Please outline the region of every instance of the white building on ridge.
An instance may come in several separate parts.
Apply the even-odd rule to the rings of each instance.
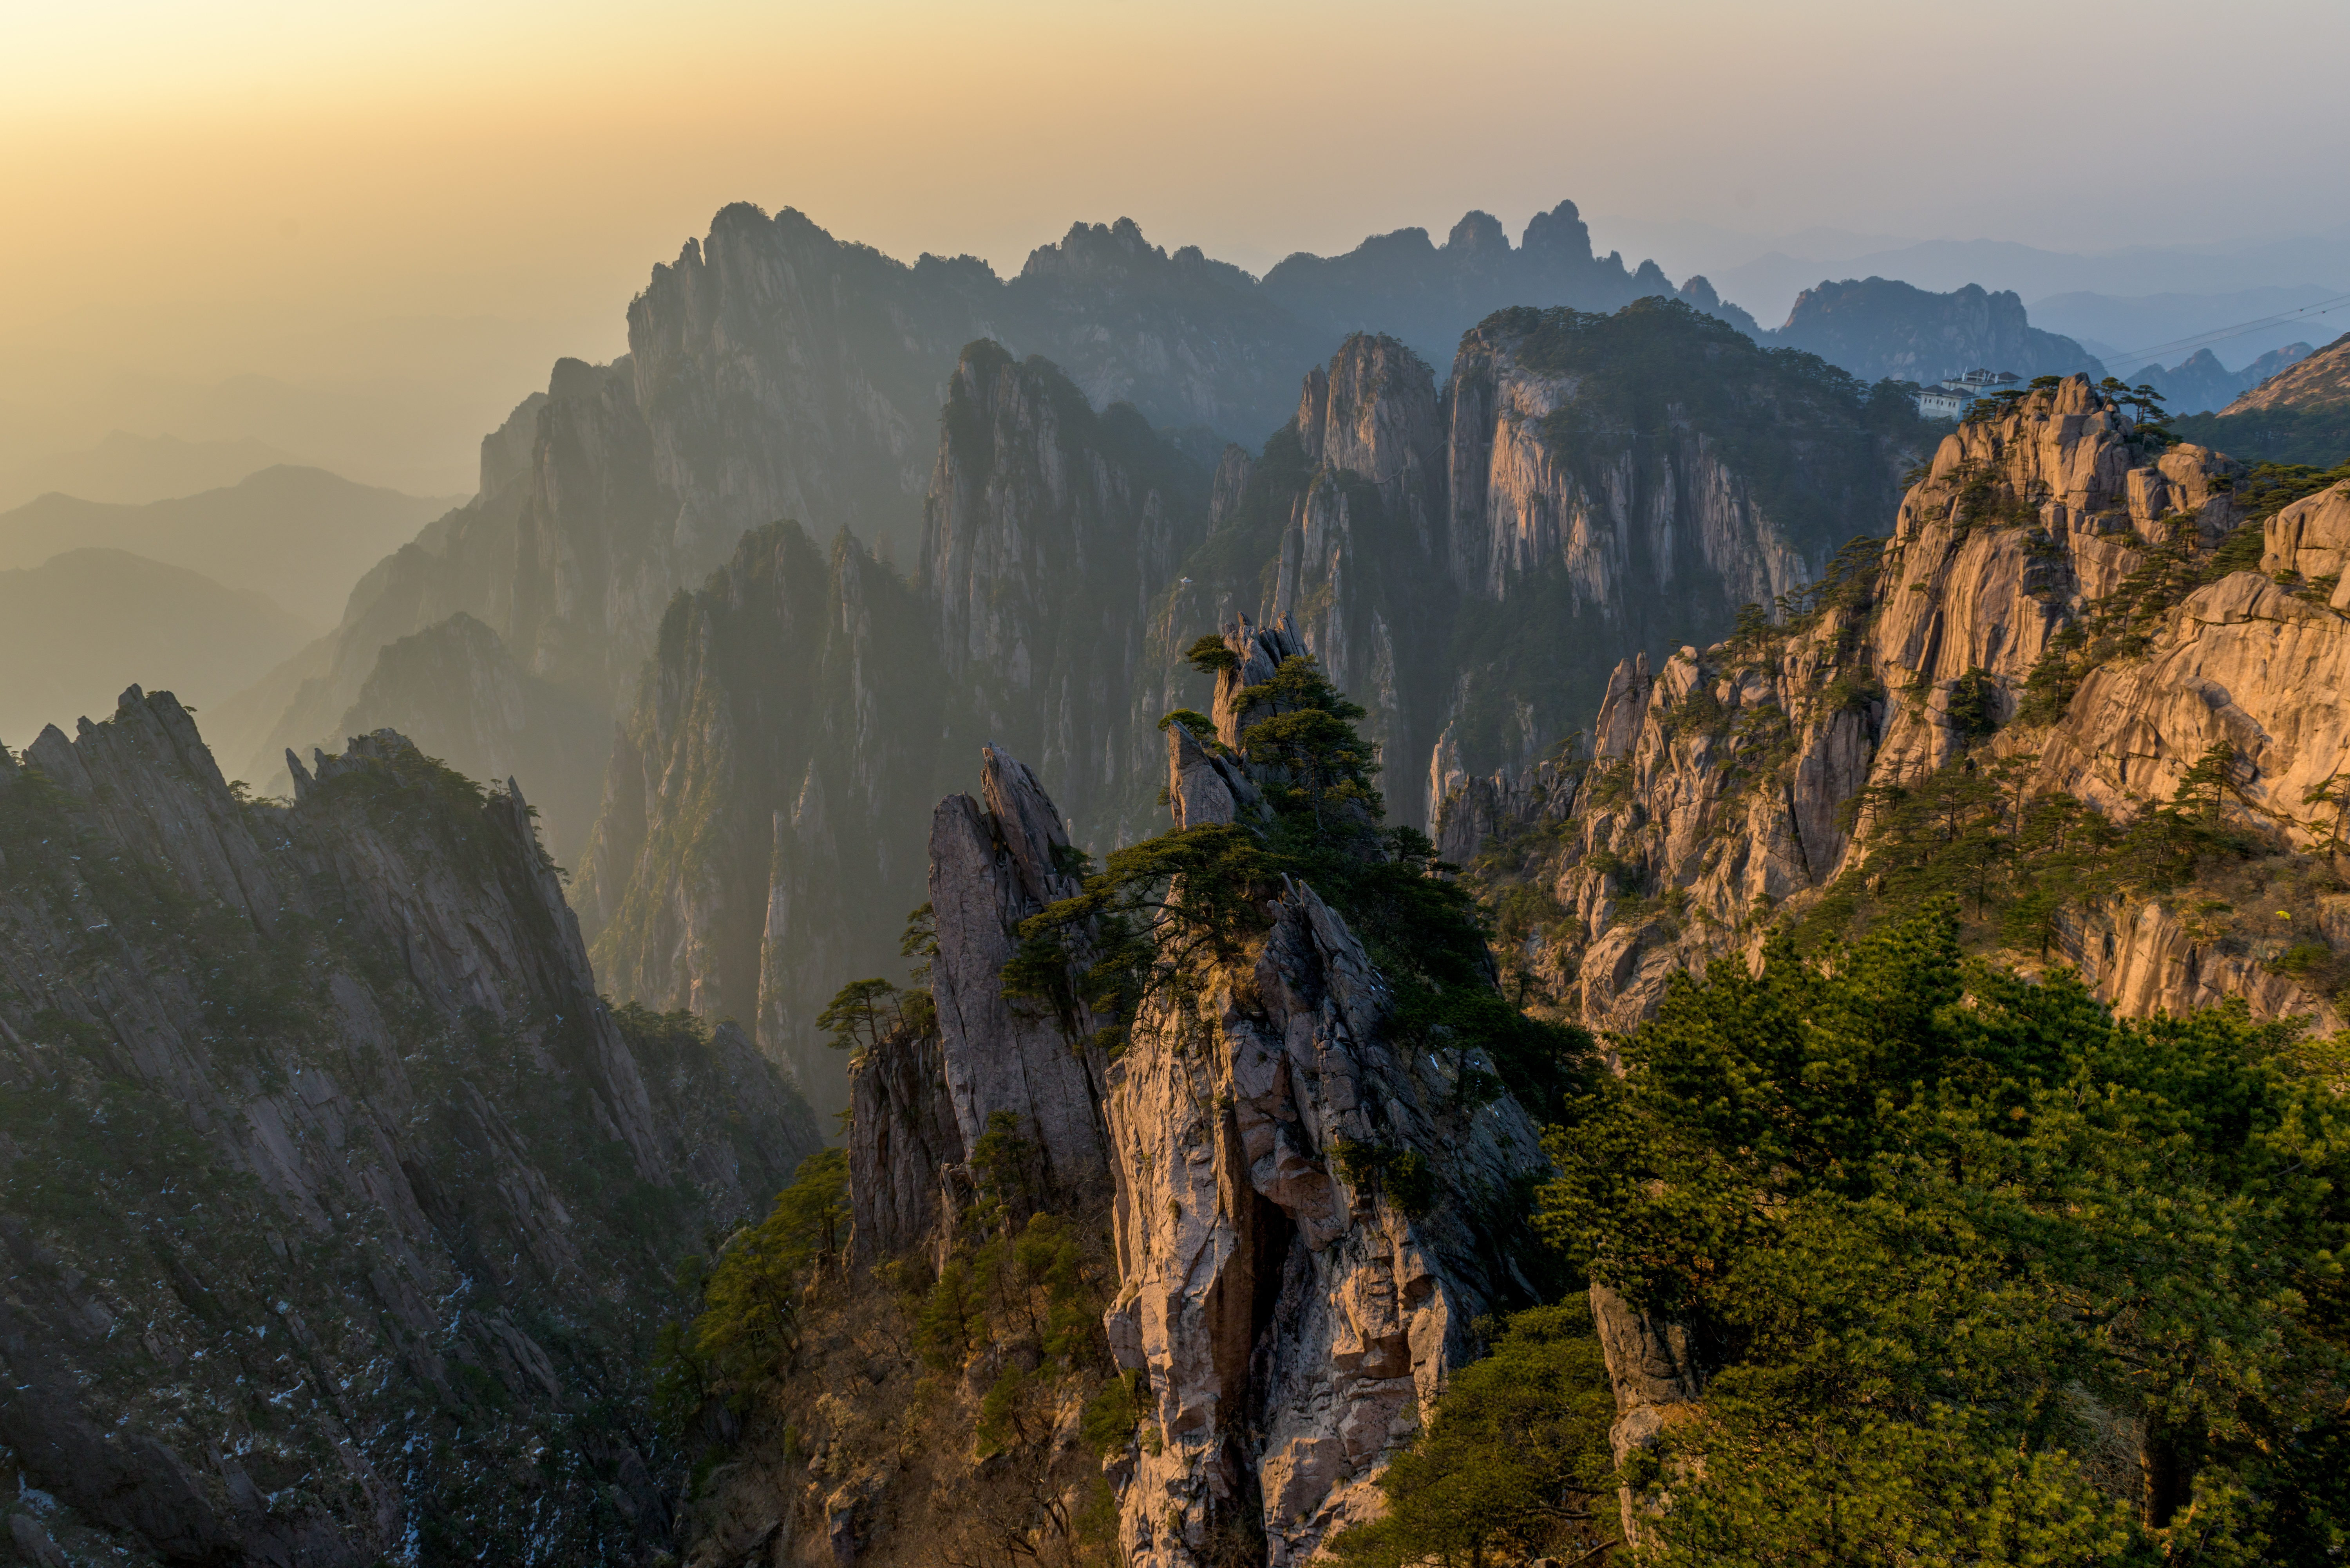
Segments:
[[[1977,368],[1920,389],[1916,398],[1918,413],[1928,419],[1955,421],[1962,417],[1976,400],[2021,384],[2021,378],[2012,373]]]

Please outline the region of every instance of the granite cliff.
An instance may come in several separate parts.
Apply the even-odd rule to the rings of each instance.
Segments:
[[[1254,458],[1230,452],[1219,471],[1209,538],[1158,611],[1159,670],[1178,670],[1171,628],[1247,612],[1267,625],[1286,618],[1336,680],[1371,711],[1365,731],[1379,742],[1398,816],[1419,825],[1463,776],[1535,761],[1586,721],[1617,660],[1641,648],[1661,654],[1693,628],[1727,628],[1742,603],[1766,602],[1816,575],[1837,548],[1896,504],[1898,473],[1926,439],[1905,398],[1860,385],[1810,356],[1770,351],[1687,306],[1647,299],[1610,316],[1527,309],[1499,312],[1466,336],[1440,393],[1429,367],[1395,340],[1357,336],[1306,383],[1297,417]],[[1181,691],[1164,679],[1147,688],[1139,706],[1178,707]]]
[[[1481,1316],[1532,1293],[1510,1218],[1541,1158],[1531,1117],[1502,1081],[1520,1057],[1426,1030],[1433,948],[1474,930],[1378,913],[1415,885],[1451,910],[1420,861],[1390,862],[1367,815],[1330,818],[1328,845],[1350,844],[1327,898],[1298,874],[1250,872],[1210,947],[1180,913],[1220,870],[1202,861],[1182,888],[1118,859],[1094,876],[1033,772],[988,745],[979,796],[950,794],[931,815],[925,988],[856,1054],[847,1188],[856,1226],[842,1272],[819,1277],[826,1346],[772,1386],[698,1519],[692,1560],[910,1562],[1014,1535],[1052,1558],[1158,1565],[1310,1562],[1338,1529],[1379,1511],[1376,1477],[1423,1422],[1451,1368],[1474,1356]],[[1175,831],[1135,853],[1300,843],[1312,815],[1276,767],[1175,723],[1161,744]],[[1215,704],[1228,726],[1254,712],[1295,640],[1239,625]],[[1079,971],[1138,938],[1141,994],[1121,1003]],[[876,1360],[850,1327],[905,1313],[919,1355]],[[1109,888],[1140,888],[1168,912],[1139,928],[1124,926]],[[1059,930],[1067,983],[1035,983],[1039,929]],[[1492,994],[1481,949],[1465,971],[1445,973],[1458,1006]],[[1038,1306],[1071,1313],[1041,1336]],[[1578,1038],[1530,1026],[1548,1050]],[[928,1293],[885,1305],[910,1278]]]
[[[670,596],[723,565],[745,530],[792,517],[826,535],[843,529],[892,554],[918,545],[935,449],[932,425],[963,346],[982,337],[1054,360],[1097,410],[1123,401],[1201,453],[1224,438],[1253,438],[1283,419],[1295,381],[1347,329],[1403,310],[1440,361],[1463,329],[1497,305],[1533,302],[1612,308],[1638,294],[1673,292],[1651,265],[1634,275],[1614,256],[1596,263],[1571,204],[1536,219],[1516,252],[1480,213],[1462,223],[1493,241],[1449,245],[1437,265],[1452,281],[1431,294],[1416,270],[1399,289],[1377,240],[1341,258],[1294,257],[1263,283],[1189,247],[1151,245],[1132,221],[1076,225],[1005,279],[976,258],[923,255],[910,265],[833,236],[799,213],[733,204],[652,275],[629,308],[629,353],[603,367],[567,358],[484,445],[482,492],[361,581],[337,630],[240,701],[223,744],[254,779],[276,776],[280,751],[327,741],[386,646],[463,611],[498,632],[521,670],[615,712],[626,707]],[[562,820],[558,838],[577,844],[587,824]],[[536,757],[528,779],[561,764]]]
[[[1892,502],[1918,424],[1900,398],[1869,393],[1814,359],[1766,352],[1684,306],[1640,305],[1616,317],[1504,312],[1472,333],[1449,387],[1396,339],[1357,336],[1304,379],[1295,416],[1254,456],[1228,446],[1212,473],[1123,405],[1099,413],[1056,368],[983,341],[967,348],[951,379],[910,583],[844,537],[828,567],[796,527],[761,530],[705,588],[673,604],[608,778],[602,815],[580,866],[579,907],[614,995],[754,1020],[760,1044],[794,1063],[811,1098],[837,1108],[847,1092],[810,1022],[919,899],[918,800],[984,738],[1034,760],[1076,842],[1099,851],[1145,834],[1165,774],[1160,715],[1200,701],[1180,630],[1238,618],[1284,625],[1365,708],[1398,820],[1427,822],[1429,784],[1544,753],[1577,724],[1620,657],[1727,628],[1739,604],[1793,589]]]
[[[920,898],[922,808],[968,749],[992,735],[1043,759],[1092,835],[1126,836],[1149,805],[1156,713],[1137,719],[1127,702],[1145,655],[1144,607],[1200,531],[1201,474],[1127,407],[1097,415],[1073,382],[1041,359],[1021,363],[984,340],[967,349],[951,379],[926,512],[924,545],[910,584],[844,533],[827,559],[794,524],[754,531],[705,588],[673,602],[608,774],[604,806],[581,867],[580,903],[606,981],[618,995],[754,1020],[761,1044],[795,1064],[811,1096],[831,1109],[846,1102],[837,1061],[821,1048],[812,1021],[834,991],[869,964]]]
[[[2350,480],[2245,465],[2143,427],[2078,376],[2047,382],[1947,438],[1901,503],[1887,539],[1855,542],[1823,579],[1729,641],[1621,663],[1593,725],[1591,747],[1460,784],[1439,813],[1442,851],[1476,869],[1510,982],[1530,1003],[1618,1037],[1657,1015],[1679,974],[1760,963],[1771,940],[1813,953],[1946,900],[1968,947],[2028,977],[2065,966],[2123,1018],[2178,1017],[2225,1002],[2331,1036],[2345,1027],[2340,985],[2350,970],[2350,895],[2341,890],[2339,667],[2350,646],[2339,572],[2350,537]],[[1709,1352],[1684,1324],[1595,1288],[1592,1299],[1617,1395],[1618,1460],[1669,1437],[1703,1398]],[[1637,1535],[1663,1495],[1627,1490],[1624,1529]],[[2148,1523],[2168,1521],[2149,1480]],[[2154,1465],[2139,1432],[2125,1454]]]
[[[1438,835],[1448,854],[1504,864],[1517,900],[1508,929],[1519,961],[1551,998],[1598,1027],[1625,1029],[1652,1011],[1669,974],[1756,946],[1766,928],[1787,918],[1838,929],[1929,859],[1912,817],[1924,803],[1999,781],[2000,794],[1958,805],[1949,836],[1988,834],[1981,852],[2029,867],[2037,852],[2024,826],[2037,803],[2061,803],[2076,843],[2089,819],[2117,830],[2168,805],[2214,744],[2232,747],[2223,797],[2285,857],[2269,872],[2301,888],[2290,864],[2331,842],[2303,794],[2328,787],[2340,750],[2328,740],[2332,611],[2306,580],[2329,592],[2338,486],[2245,522],[2262,494],[2241,463],[2137,431],[2081,378],[2071,378],[1946,439],[1881,547],[1856,547],[1789,621],[1709,649],[1619,665],[1595,724],[1592,753],[1461,785]],[[2209,867],[2165,889],[2124,872],[2044,889],[2002,939],[2031,933],[2019,962],[2071,961],[2125,1012],[2184,1011],[2239,993],[2264,1017],[2300,1012],[2332,1024],[2332,1004],[2274,966],[2298,939],[2323,942],[2327,892],[2284,889],[2245,909],[2193,890]]]
[[[645,1424],[645,1341],[678,1234],[753,1212],[816,1139],[808,1112],[738,1032],[606,1007],[520,792],[480,790],[387,731],[296,770],[293,805],[251,804],[231,790],[178,702],[132,687],[111,716],[69,738],[53,728],[0,769],[0,1085],[6,1289],[0,1433],[19,1547],[37,1560],[354,1564],[479,1555],[646,1561],[671,1543],[673,1480]]]
[[[673,600],[608,763],[601,812],[579,861],[577,896],[602,984],[619,997],[739,1021],[775,1058],[791,1064],[813,1103],[828,1112],[846,1103],[838,1064],[823,1048],[813,1021],[831,993],[895,940],[906,910],[920,900],[920,841],[899,826],[932,795],[945,735],[965,732],[949,707],[925,605],[847,535],[824,551],[794,524],[754,530],[703,588]]]

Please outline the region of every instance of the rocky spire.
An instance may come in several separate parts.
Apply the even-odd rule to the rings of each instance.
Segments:
[[[1003,994],[1003,971],[1019,950],[1019,923],[1081,888],[1070,868],[1068,835],[1057,811],[1028,768],[991,744],[982,749],[983,799],[957,794],[941,800],[931,820],[930,890],[939,949],[931,971],[943,1048],[945,1086],[963,1150],[974,1150],[995,1114],[1010,1114],[1019,1135],[1036,1144],[1048,1185],[1057,1193],[1080,1198],[1104,1186],[1107,1166],[1098,1105],[1100,1061],[1087,1043],[1096,1024],[1083,1006],[1066,1021],[1014,1002]]]

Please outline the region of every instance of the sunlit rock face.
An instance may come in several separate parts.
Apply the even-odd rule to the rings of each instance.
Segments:
[[[2345,742],[2341,702],[2350,626],[2330,603],[2350,531],[2350,490],[2335,485],[2267,519],[2259,565],[2196,587],[2147,628],[2145,649],[2087,670],[2063,711],[2040,723],[2015,722],[2028,683],[2057,637],[2147,565],[2156,545],[2184,528],[2207,545],[2235,527],[2237,464],[2199,447],[2134,442],[2129,424],[2077,376],[1948,437],[1859,576],[1794,635],[1762,649],[1730,643],[1622,665],[1596,719],[1591,759],[1450,781],[1439,838],[1448,855],[1470,857],[1492,835],[1553,824],[1557,844],[1529,866],[1567,918],[1531,942],[1523,957],[1563,1003],[1596,1026],[1626,1030],[1650,1013],[1670,974],[1756,949],[1766,927],[1863,866],[1867,819],[1855,811],[1868,788],[1919,780],[1955,758],[1970,735],[1951,706],[1978,681],[1984,722],[2003,726],[1982,755],[2028,794],[2060,792],[2119,819],[2171,799],[2187,772],[2221,741],[2234,749],[2229,798],[2252,820],[2307,853],[2332,846],[2331,810],[2305,803],[2331,776]],[[2307,1015],[2332,1028],[2334,1010],[2249,952],[2196,935],[2189,898],[2093,905],[2059,920],[2050,958],[2076,963],[2100,993],[2126,1013],[2179,1012],[2240,995],[2262,1016]],[[1674,889],[1679,912],[1649,911],[1633,889]]]

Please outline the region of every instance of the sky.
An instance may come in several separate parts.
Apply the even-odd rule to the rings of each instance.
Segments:
[[[2350,114],[2328,64],[2350,57],[2350,5],[2281,0],[2230,5],[2036,0],[1442,4],[868,4],[318,3],[0,3],[0,465],[127,427],[201,438],[262,417],[208,389],[240,375],[311,390],[307,423],[276,415],[284,440],[325,448],[374,419],[410,431],[417,453],[367,478],[462,481],[474,440],[564,352],[603,359],[623,349],[627,298],[727,201],[795,206],[835,233],[898,254],[974,252],[1006,272],[1074,221],[1134,216],[1149,236],[1261,269],[1295,249],[1330,252],[1408,223],[1441,231],[1473,206],[1510,226],[1565,196],[1591,218],[1598,248],[1704,224],[1769,237],[1817,226],[1905,238],[1990,237],[2065,250],[2258,242],[2350,222]]]

